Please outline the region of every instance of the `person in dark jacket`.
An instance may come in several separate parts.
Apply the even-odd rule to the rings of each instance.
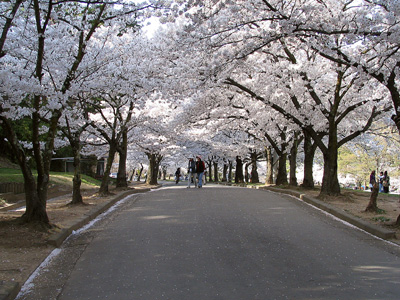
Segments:
[[[194,182],[195,187],[197,187],[196,176],[196,164],[193,158],[189,158],[188,169],[188,184],[187,188],[190,188],[191,183]]]
[[[370,175],[370,179],[369,184],[371,190],[372,190],[376,182],[375,170],[373,170]]]
[[[198,187],[201,188],[202,186],[202,179],[205,168],[205,165],[203,161],[202,161],[200,156],[197,156],[196,159],[197,159],[196,164],[196,172],[198,180]]]
[[[176,184],[178,184],[181,176],[181,172],[180,168],[177,168],[176,172],[175,173]]]
[[[389,175],[388,175],[387,171],[384,172],[383,181],[383,192],[385,193],[389,193],[390,179]]]

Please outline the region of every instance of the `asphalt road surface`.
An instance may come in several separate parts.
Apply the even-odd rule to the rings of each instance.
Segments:
[[[89,229],[69,239],[49,264],[31,283],[31,289],[18,299],[34,299],[81,300],[98,299],[133,300],[137,299],[156,300],[206,300],[223,299],[230,300],[279,299],[400,299],[400,248],[353,228],[294,198],[259,190],[208,185],[201,189],[187,189],[183,182],[177,186],[171,185],[149,193],[133,196]]]

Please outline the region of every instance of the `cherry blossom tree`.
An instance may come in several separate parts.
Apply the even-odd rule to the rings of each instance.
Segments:
[[[154,185],[158,184],[158,177],[160,165],[165,156],[173,156],[175,151],[178,146],[176,146],[177,140],[175,137],[174,130],[177,121],[175,111],[177,107],[171,107],[171,104],[165,100],[159,99],[159,94],[155,93],[149,97],[141,113],[142,122],[140,122],[140,126],[135,126],[130,133],[131,146],[143,152],[147,156],[148,160],[147,184]]]
[[[208,72],[210,78],[217,80],[225,80],[226,84],[233,86],[270,106],[302,129],[307,137],[311,137],[324,154],[325,164],[325,173],[321,192],[325,194],[339,194],[340,189],[337,177],[337,148],[366,130],[377,116],[390,109],[385,102],[387,98],[384,92],[374,98],[369,91],[377,91],[376,86],[349,65],[336,62],[332,64],[314,53],[323,54],[310,43],[314,37],[308,38],[304,32],[315,26],[313,33],[326,35],[328,31],[324,26],[336,18],[343,16],[347,19],[357,11],[352,2],[338,2],[328,1],[324,3],[309,1],[290,2],[253,0],[230,2],[220,1],[206,2],[201,7],[197,6],[189,17],[191,21],[187,27],[193,42],[198,41],[213,59]],[[338,54],[348,45],[342,40],[337,40],[330,44],[330,52],[334,46]],[[316,14],[305,20],[306,13],[322,8],[326,15],[316,17]],[[338,141],[338,134],[343,135],[338,130],[340,124],[344,136]],[[348,8],[352,11],[340,12],[340,8]],[[267,63],[270,70],[261,67]],[[319,33],[315,28],[321,25]],[[326,117],[326,123],[319,122]],[[350,127],[349,119],[354,121]],[[366,101],[364,94],[369,96]],[[363,126],[361,118],[365,119]],[[333,13],[327,13],[331,9]]]
[[[60,2],[35,0],[26,4],[23,10],[12,11],[3,28],[2,43],[2,58],[1,93],[3,101],[0,107],[0,116],[1,124],[16,155],[24,177],[26,196],[26,211],[22,219],[28,222],[38,222],[48,227],[49,221],[46,211],[47,190],[48,188],[50,164],[59,122],[65,107],[74,105],[74,95],[79,89],[79,81],[83,65],[90,49],[97,46],[91,42],[99,29],[112,25],[117,27],[121,33],[136,22],[136,17],[145,6],[120,2],[119,5],[105,1],[93,3],[68,1]],[[14,129],[15,122],[21,118],[30,119],[32,132],[30,140],[21,142]],[[33,177],[26,147],[31,147],[38,174],[37,180]],[[7,25],[13,15],[12,30]]]

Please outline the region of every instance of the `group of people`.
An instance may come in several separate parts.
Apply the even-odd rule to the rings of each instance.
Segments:
[[[188,169],[188,184],[187,188],[190,188],[192,182],[196,188],[202,188],[203,184],[203,177],[205,170],[205,163],[202,161],[200,156],[196,156],[196,162],[193,158],[189,158],[188,166],[187,171]],[[178,184],[181,176],[181,172],[180,168],[178,168],[175,174],[176,178],[176,184]]]
[[[389,193],[390,179],[390,178],[388,175],[387,171],[383,172],[380,172],[380,174],[378,177],[378,181],[376,180],[375,170],[373,170],[370,175],[370,188],[372,189],[376,182],[377,183],[378,182],[379,184],[379,192],[388,193]]]

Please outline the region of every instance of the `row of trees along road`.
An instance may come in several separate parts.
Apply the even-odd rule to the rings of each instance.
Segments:
[[[174,12],[169,5],[164,6],[156,1],[137,3],[130,1],[65,1],[59,2],[51,0],[17,1],[5,1],[0,4],[1,14],[1,36],[0,40],[1,68],[1,90],[0,119],[3,132],[21,168],[24,177],[26,196],[26,211],[22,218],[25,222],[37,222],[49,226],[46,206],[50,164],[54,150],[62,144],[59,134],[63,132],[70,142],[74,152],[76,167],[79,160],[80,140],[85,140],[90,144],[95,144],[99,138],[106,139],[112,152],[116,143],[119,151],[125,151],[126,133],[130,116],[131,108],[129,100],[122,100],[128,106],[114,112],[115,122],[119,127],[119,136],[113,140],[113,133],[107,136],[101,134],[105,126],[93,116],[96,109],[104,109],[109,113],[114,107],[107,109],[106,105],[134,95],[141,100],[152,90],[141,82],[148,84],[155,83],[147,77],[149,69],[142,69],[147,60],[140,59],[141,64],[132,63],[136,54],[143,54],[143,45],[138,44],[139,23],[156,11],[164,12],[170,15]],[[29,133],[26,140],[21,138],[18,125],[22,122],[28,123]],[[84,133],[89,127],[98,129],[99,134],[94,139],[90,130]],[[74,187],[74,201],[80,202],[79,189]],[[31,170],[33,166],[37,169],[37,179],[33,176]],[[74,183],[79,188],[80,181],[79,176],[74,179]],[[113,120],[106,119],[107,126],[112,124]],[[136,86],[146,91],[135,92]],[[123,111],[129,113],[121,118]],[[99,114],[107,114],[97,110]],[[107,189],[103,184],[103,192]]]
[[[139,151],[145,153],[150,162],[148,182],[155,183],[161,160],[181,161],[194,154],[200,154],[218,169],[218,162],[224,164],[224,170],[230,175],[234,162],[239,176],[243,158],[249,156],[256,176],[256,161],[263,152],[267,158],[268,171],[267,182],[272,181],[273,156],[277,156],[277,184],[297,184],[296,175],[298,148],[302,144],[304,155],[304,187],[312,187],[314,183],[312,170],[316,148],[323,153],[324,169],[321,194],[338,195],[340,191],[337,160],[340,147],[365,135],[376,120],[392,118],[400,131],[400,95],[398,90],[399,46],[398,28],[400,5],[397,1],[359,0],[294,1],[262,0],[150,1],[141,3],[96,1],[67,1],[61,2],[33,0],[33,2],[13,1],[1,3],[1,92],[3,101],[0,106],[1,125],[23,171],[27,198],[27,210],[22,219],[47,224],[46,204],[50,163],[54,150],[68,141],[74,153],[76,176],[74,180],[74,202],[80,203],[79,161],[81,152],[109,157],[101,188],[102,193],[108,193],[108,174],[116,152],[120,157],[118,186],[126,185],[126,161],[129,155]],[[157,30],[152,38],[142,32],[140,25],[154,14],[164,25]],[[30,136],[24,141],[16,128],[21,121],[29,122]],[[38,171],[37,180],[31,174],[32,160]],[[288,158],[290,166],[289,181],[286,166]]]

